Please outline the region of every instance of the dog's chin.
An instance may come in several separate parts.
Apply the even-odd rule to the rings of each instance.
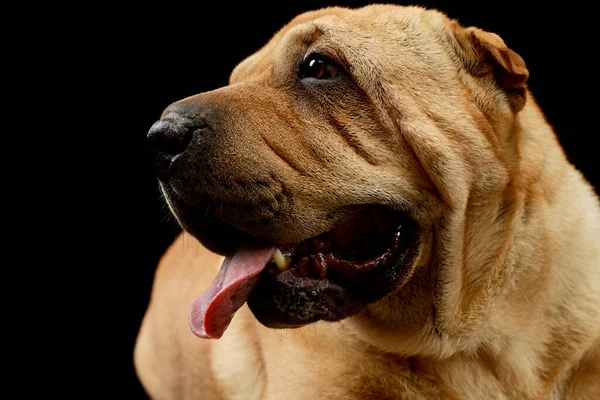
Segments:
[[[289,328],[302,326],[319,320],[338,321],[358,313],[367,305],[384,297],[399,288],[409,276],[419,247],[419,230],[417,225],[403,213],[381,206],[360,207],[354,215],[333,229],[295,243],[275,243],[250,232],[243,231],[207,213],[203,213],[183,203],[173,200],[169,202],[181,225],[211,251],[223,255],[230,255],[242,246],[277,246],[274,256],[265,266],[259,276],[257,284],[248,299],[247,304],[259,322],[270,328]]]

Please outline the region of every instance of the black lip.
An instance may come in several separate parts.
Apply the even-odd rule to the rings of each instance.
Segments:
[[[248,306],[260,323],[270,328],[292,328],[302,326],[319,320],[336,321],[357,313],[365,306],[359,299],[354,297],[347,289],[327,279],[298,278],[291,274],[282,273],[274,277],[262,275],[258,282],[258,286],[248,300]]]
[[[340,277],[320,279],[299,277],[289,271],[273,276],[266,273],[262,273],[257,287],[248,300],[248,306],[260,323],[271,328],[293,328],[321,320],[335,322],[356,314],[368,304],[381,299],[398,288],[407,278],[419,248],[419,234],[416,224],[407,220],[401,230],[402,244],[386,265],[379,266],[351,279]]]

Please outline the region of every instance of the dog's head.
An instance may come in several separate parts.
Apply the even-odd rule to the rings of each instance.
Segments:
[[[266,46],[239,64],[231,74],[229,86],[186,98],[170,105],[149,132],[148,139],[155,153],[161,188],[173,213],[184,228],[211,250],[227,256],[215,281],[192,305],[189,319],[196,335],[219,338],[236,310],[247,301],[256,318],[269,327],[296,327],[319,320],[337,321],[361,312],[367,306],[405,290],[421,303],[443,307],[455,293],[443,293],[437,282],[450,279],[459,257],[490,258],[502,244],[489,244],[479,232],[496,232],[505,225],[507,185],[515,156],[512,134],[518,112],[525,106],[527,71],[521,58],[506,47],[500,37],[475,28],[464,28],[440,13],[416,7],[377,5],[359,9],[329,8],[300,15],[278,32]],[[405,294],[403,302],[395,307],[415,308]]]

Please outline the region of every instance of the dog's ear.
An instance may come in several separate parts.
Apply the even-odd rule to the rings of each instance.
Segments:
[[[504,42],[498,35],[473,27],[465,28],[453,20],[452,25],[452,31],[458,56],[470,74],[477,77],[493,76],[497,84],[506,92],[513,111],[517,112],[524,107],[526,99],[526,84],[529,74],[524,61],[520,55],[508,48]]]

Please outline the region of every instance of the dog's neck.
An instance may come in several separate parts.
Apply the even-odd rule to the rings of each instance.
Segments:
[[[579,174],[567,161],[550,127],[542,122],[543,116],[536,104],[531,101],[520,113],[515,125],[519,158],[513,165],[512,179],[496,197],[473,192],[464,211],[447,217],[432,232],[432,241],[421,249],[421,262],[410,281],[396,293],[369,307],[359,315],[344,322],[359,338],[380,349],[402,356],[417,356],[450,362],[458,360],[475,360],[489,365],[496,375],[508,382],[526,382],[532,392],[540,387],[555,388],[570,366],[574,365],[593,344],[596,336],[593,323],[587,322],[579,307],[591,307],[583,301],[574,301],[573,297],[579,292],[576,286],[596,279],[591,271],[576,269],[583,265],[596,266],[599,260],[579,259],[578,246],[594,246],[600,234],[600,217],[585,210],[598,210],[598,200]],[[441,248],[435,235],[443,235],[447,247]],[[586,274],[586,278],[569,280],[569,274]],[[558,240],[551,242],[545,232],[561,232],[552,236]],[[557,319],[563,322],[560,326],[553,325]]]

